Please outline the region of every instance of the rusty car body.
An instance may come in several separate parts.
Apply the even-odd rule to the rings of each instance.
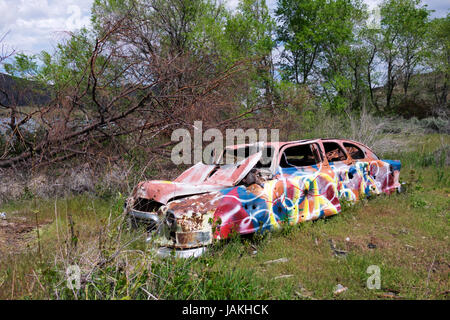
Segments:
[[[340,139],[317,139],[286,142],[265,143],[256,145],[242,145],[228,146],[214,164],[208,165],[200,162],[188,169],[173,181],[165,181],[157,180],[140,182],[127,200],[125,212],[134,223],[145,223],[149,230],[157,230],[162,252],[175,249],[179,256],[199,255],[215,239],[223,239],[229,237],[232,233],[247,234],[272,230],[280,227],[284,224],[294,224],[330,216],[340,213],[342,200],[354,202],[363,197],[384,193],[388,194],[400,190],[399,176],[401,165],[399,160],[380,160],[371,149],[364,145],[355,141]],[[223,159],[227,153],[235,155],[244,154],[241,160],[237,159],[236,163],[221,165]]]

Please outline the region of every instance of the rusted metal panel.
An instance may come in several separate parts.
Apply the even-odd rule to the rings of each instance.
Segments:
[[[176,235],[176,239],[177,247],[182,248],[191,248],[205,245],[211,243],[212,238],[211,237],[211,232],[207,231],[191,231],[189,232],[177,232]]]
[[[137,186],[138,190],[136,194],[139,197],[147,199],[152,199],[161,203],[165,204],[171,199],[182,196],[186,196],[210,192],[217,191],[223,188],[223,185],[199,184],[191,184],[167,181],[148,181],[142,183]]]
[[[206,165],[200,162],[183,172],[179,177],[178,177],[174,180],[175,182],[192,183],[200,183],[205,181],[210,174],[216,167],[215,165]]]
[[[227,186],[231,186],[235,185],[240,182],[257,163],[261,159],[262,153],[261,151],[250,156],[241,162],[236,165],[224,165],[221,169],[216,171],[211,177],[207,179],[207,182],[215,184],[221,184]]]

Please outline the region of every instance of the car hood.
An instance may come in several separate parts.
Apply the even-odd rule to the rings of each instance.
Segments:
[[[261,151],[250,156],[236,164],[219,166],[215,165],[207,165],[202,163],[198,163],[184,172],[177,178],[173,182],[160,180],[145,181],[138,184],[135,195],[137,197],[154,200],[160,203],[166,204],[170,200],[179,197],[217,191],[227,187],[231,187],[236,185],[245,177],[261,158],[262,153]]]

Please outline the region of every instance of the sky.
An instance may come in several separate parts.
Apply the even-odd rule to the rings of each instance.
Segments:
[[[17,52],[23,52],[27,54],[36,54],[43,50],[49,51],[51,53],[56,45],[68,32],[73,31],[90,24],[90,11],[93,0],[0,0],[0,38],[7,33],[2,45],[4,50],[9,50],[13,49]],[[431,15],[434,17],[444,17],[450,8],[450,0],[422,0],[422,3],[427,4],[429,9],[437,10]],[[236,8],[238,0],[224,0],[225,4],[232,9]],[[364,0],[371,9],[382,0]],[[268,7],[272,12],[275,7],[277,0],[267,0]]]

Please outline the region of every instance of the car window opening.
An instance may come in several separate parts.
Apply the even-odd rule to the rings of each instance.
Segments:
[[[365,154],[364,153],[360,148],[353,144],[349,143],[344,143],[344,147],[345,147],[347,151],[353,159],[357,160],[358,159],[363,159],[365,158]]]
[[[280,167],[285,168],[294,167],[298,167],[311,166],[320,163],[320,159],[317,153],[318,152],[314,152],[313,144],[303,144],[305,145],[300,145],[292,147],[285,149],[281,156],[280,163]]]
[[[325,151],[326,156],[328,161],[331,162],[336,162],[343,161],[347,159],[347,157],[342,149],[337,143],[333,142],[323,142],[323,144]]]
[[[221,160],[221,164],[236,164],[261,150],[255,146],[247,146],[242,148],[232,149],[225,149]],[[272,161],[273,151],[273,147],[264,147],[262,150],[262,154],[261,158],[255,166],[255,168],[270,168]]]

